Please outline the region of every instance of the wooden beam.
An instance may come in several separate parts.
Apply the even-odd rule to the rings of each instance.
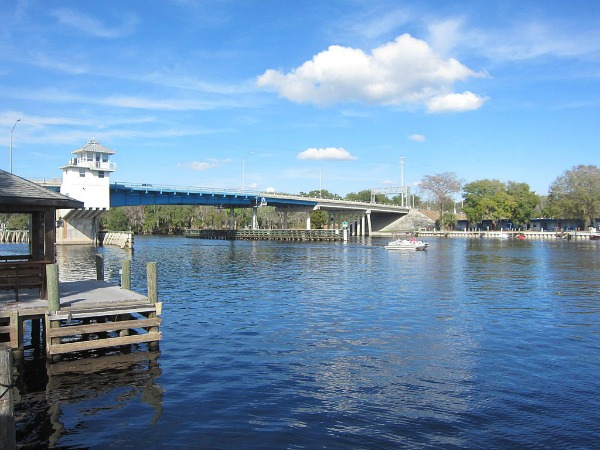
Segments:
[[[70,353],[80,351],[93,350],[101,348],[115,347],[139,343],[145,343],[158,341],[162,339],[162,333],[151,332],[144,334],[94,340],[59,344],[50,344],[48,350],[50,355],[56,355]]]
[[[73,319],[91,318],[101,316],[110,316],[128,313],[144,313],[155,312],[157,308],[153,305],[149,306],[129,307],[125,306],[121,308],[101,308],[89,309],[78,311],[68,311],[64,309],[58,313],[49,315],[49,322],[65,320],[70,316]]]
[[[159,326],[161,323],[161,318],[153,318],[149,319],[141,319],[110,322],[82,325],[77,325],[65,326],[48,330],[48,337],[62,337],[75,335],[90,334],[104,332],[115,331],[127,329],[135,329]]]

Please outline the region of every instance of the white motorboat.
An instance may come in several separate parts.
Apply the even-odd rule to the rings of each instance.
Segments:
[[[424,251],[429,245],[428,243],[413,238],[409,240],[407,239],[396,239],[388,243],[384,248],[391,250],[409,250]]]

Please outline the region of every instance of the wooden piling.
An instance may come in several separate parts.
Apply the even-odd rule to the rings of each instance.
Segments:
[[[147,262],[147,278],[148,298],[151,303],[155,304],[158,302],[157,281],[157,262]]]
[[[12,450],[17,448],[16,443],[16,430],[14,413],[13,384],[12,373],[13,369],[12,364],[12,355],[10,349],[5,348],[0,350],[0,449],[5,450]]]
[[[48,314],[46,314],[45,329],[47,334],[51,328],[60,328],[60,322],[56,321],[50,321],[48,315],[58,313],[60,309],[59,281],[58,268],[57,264],[50,264],[46,266],[46,272],[48,292]],[[47,357],[52,361],[58,361],[61,357],[50,355],[50,346],[60,342],[60,338],[46,338],[47,352]]]
[[[157,270],[157,262],[147,262],[147,282],[148,298],[150,302],[157,307],[159,307],[158,302],[158,290],[157,279],[158,275]],[[159,344],[158,340],[153,342],[149,342],[148,346],[149,350],[159,350]],[[151,319],[157,318],[157,314],[156,312],[150,313],[148,317]],[[157,332],[159,331],[158,327],[152,327],[147,331],[152,332]]]
[[[100,281],[104,281],[104,264],[103,257],[102,255],[97,253],[96,255],[95,253],[96,272],[97,280]]]
[[[126,260],[122,260],[121,279],[121,287],[124,289],[131,290],[131,260],[129,259],[124,259]]]
[[[58,281],[59,281],[58,272],[58,268],[57,264],[47,264],[46,267],[46,272],[48,292],[48,311],[52,313],[60,310],[60,303]]]

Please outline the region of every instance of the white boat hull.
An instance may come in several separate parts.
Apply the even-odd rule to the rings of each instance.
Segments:
[[[415,240],[411,240],[397,239],[387,244],[384,248],[390,250],[403,250],[424,251],[430,245],[426,242]]]

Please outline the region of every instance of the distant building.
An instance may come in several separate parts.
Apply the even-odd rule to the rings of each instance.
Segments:
[[[585,230],[584,221],[577,219],[565,219],[543,218],[535,218],[530,220],[530,231],[558,231],[563,230],[570,231]]]

